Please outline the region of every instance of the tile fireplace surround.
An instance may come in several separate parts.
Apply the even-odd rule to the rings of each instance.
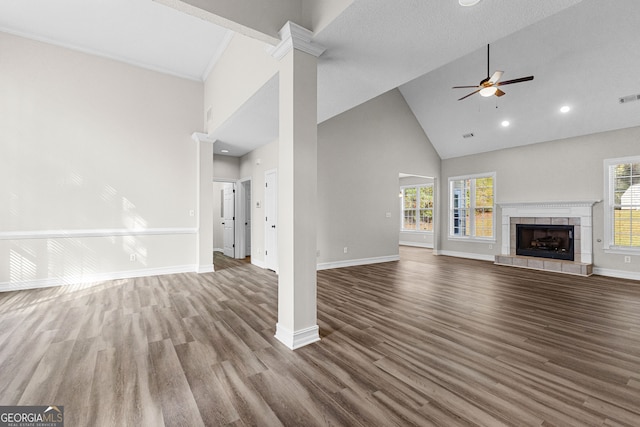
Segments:
[[[599,201],[579,201],[577,202],[530,202],[498,203],[502,211],[501,229],[502,233],[501,255],[496,255],[495,262],[496,264],[574,274],[587,276],[592,274],[593,264],[593,249],[592,206]],[[515,246],[516,223],[533,224],[553,224],[574,225],[575,261],[571,261],[525,256],[517,256]]]

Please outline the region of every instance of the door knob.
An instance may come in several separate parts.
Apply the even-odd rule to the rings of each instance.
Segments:
[[[273,226],[271,227],[275,229],[277,227],[275,225],[271,225]]]

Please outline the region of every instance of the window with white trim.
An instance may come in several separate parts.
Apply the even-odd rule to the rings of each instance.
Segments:
[[[419,185],[417,186],[405,186],[401,187],[402,197],[402,216],[401,231],[433,232],[433,210],[434,206],[433,189],[433,185]]]
[[[625,251],[640,251],[640,156],[605,160],[605,249]]]
[[[495,235],[495,209],[494,205],[495,185],[495,173],[449,178],[449,199],[450,203],[449,214],[449,238],[455,238],[493,240]]]

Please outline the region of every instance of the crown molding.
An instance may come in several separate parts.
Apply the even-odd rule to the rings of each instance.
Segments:
[[[235,33],[231,30],[227,30],[222,42],[210,60],[208,65],[203,73],[201,77],[202,82],[205,82],[211,73],[226,50],[232,40]]]
[[[198,132],[194,132],[191,136],[192,138],[195,142],[206,143],[212,143],[210,144],[216,143],[217,139],[211,137],[207,134]]]
[[[0,31],[9,34],[30,40],[55,46],[89,55],[114,61],[132,66],[138,68],[200,83],[204,81],[201,76],[183,73],[178,72],[144,62],[135,60],[124,56],[113,54],[71,43],[57,40],[49,37],[37,35],[29,32],[20,31],[4,26],[0,26]]]
[[[323,46],[313,43],[311,40],[313,33],[309,30],[290,21],[286,23],[279,32],[279,35],[281,40],[279,44],[269,49],[271,56],[278,60],[282,59],[285,55],[293,49],[299,50],[314,56],[318,57],[326,50]]]

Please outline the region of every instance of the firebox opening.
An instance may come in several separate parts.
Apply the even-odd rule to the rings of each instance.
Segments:
[[[518,255],[558,259],[574,261],[574,225],[556,225],[522,224],[516,224],[516,254]]]

